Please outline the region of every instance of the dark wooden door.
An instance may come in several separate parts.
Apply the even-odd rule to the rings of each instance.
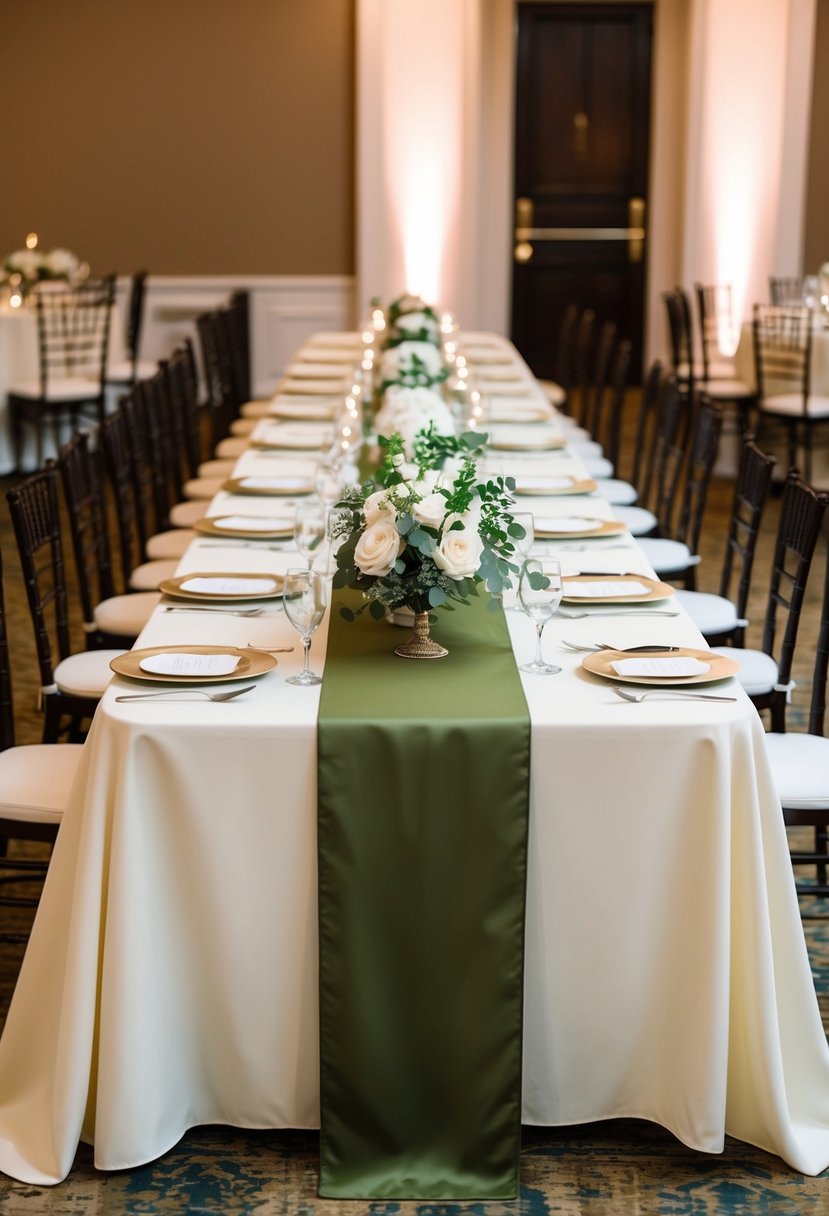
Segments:
[[[641,372],[645,285],[652,3],[549,3],[527,2],[518,4],[518,24],[515,165],[515,227],[513,253],[512,338],[536,374],[547,378],[554,374],[555,339],[562,314],[569,301],[594,309],[599,320],[615,319],[621,336],[632,339],[634,378]]]

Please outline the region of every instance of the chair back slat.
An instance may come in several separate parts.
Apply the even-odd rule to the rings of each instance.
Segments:
[[[756,446],[752,434],[747,434],[743,445],[736,483],[719,591],[721,597],[728,598],[735,569],[739,574],[735,603],[737,618],[745,619],[756,547],[763,513],[771,486],[772,474],[777,457],[767,455]]]
[[[58,464],[63,486],[85,630],[89,639],[95,631],[94,610],[97,603],[115,594],[113,567],[103,495],[99,453],[91,449],[89,432],[81,431],[60,449]]]
[[[711,476],[718,451],[723,422],[722,410],[718,405],[703,395],[699,403],[692,440],[689,450],[685,472],[685,481],[677,533],[677,539],[685,543],[692,554],[697,554],[703,518]]]

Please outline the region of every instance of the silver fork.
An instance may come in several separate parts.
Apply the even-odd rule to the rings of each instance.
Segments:
[[[591,613],[584,611],[572,611],[559,608],[556,614],[561,617],[574,620],[591,617],[626,617],[630,616],[675,617],[679,616],[679,612],[663,610],[643,609],[603,610]]]
[[[649,698],[657,698],[679,700],[696,700],[716,702],[737,702],[737,697],[722,696],[692,692],[656,689],[649,690],[639,693],[635,693],[622,688],[614,684],[609,684],[612,691],[627,702],[640,703]]]
[[[165,612],[183,612],[188,613],[199,612],[203,612],[241,617],[254,617],[262,615],[266,610],[262,607],[258,607],[246,609],[229,609],[210,607],[175,605],[167,605],[163,608]]]
[[[152,698],[175,697],[182,699],[206,698],[211,701],[220,702],[230,701],[254,689],[253,685],[226,691],[212,693],[201,689],[183,689],[161,690],[157,692],[119,695],[115,697],[116,702],[127,702]]]

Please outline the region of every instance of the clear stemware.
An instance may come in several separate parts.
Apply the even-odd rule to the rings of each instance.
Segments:
[[[321,677],[310,670],[309,655],[312,636],[324,617],[328,599],[328,581],[321,572],[302,568],[289,568],[284,577],[283,600],[286,617],[294,629],[300,634],[304,649],[303,667],[299,675],[287,677],[287,683],[300,686],[318,685],[322,682]]]
[[[330,454],[317,464],[315,472],[315,488],[317,495],[325,505],[330,506],[337,502],[341,496],[344,482],[343,461],[342,454],[336,451],[336,454]]]
[[[547,621],[555,614],[561,601],[563,589],[560,564],[558,560],[544,556],[536,556],[527,559],[523,564],[519,586],[519,598],[523,609],[535,626],[537,635],[536,654],[531,662],[520,665],[520,670],[534,674],[555,674],[561,671],[561,667],[544,662],[542,650],[542,634]]]
[[[532,512],[511,512],[513,521],[523,528],[525,534],[521,537],[511,537],[515,551],[514,556],[515,562],[519,567],[519,580],[521,570],[533,547],[535,541],[534,526],[534,517]],[[504,594],[504,607],[516,611],[521,611],[522,607],[518,600],[518,592],[516,588]]]
[[[327,505],[325,501],[313,500],[297,503],[294,526],[294,540],[297,548],[305,558],[310,568],[327,538]]]

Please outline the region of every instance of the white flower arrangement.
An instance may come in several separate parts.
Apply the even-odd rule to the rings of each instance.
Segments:
[[[393,338],[390,345],[394,344],[395,339],[405,340],[412,339],[430,343],[436,346],[440,343],[439,321],[431,309],[420,309],[420,310],[402,314],[398,316],[392,327]]]
[[[401,436],[393,435],[387,445],[379,489],[374,483],[348,488],[341,503],[334,534],[341,539],[336,554],[335,588],[351,587],[362,592],[365,602],[356,612],[343,605],[341,614],[350,621],[367,607],[373,618],[382,619],[387,611],[409,606],[416,614],[456,603],[467,604],[482,583],[495,596],[511,586],[511,575],[518,573],[513,542],[525,534],[509,513],[515,482],[507,477],[479,478],[475,457],[487,436],[470,433],[450,442],[429,432],[420,439],[418,465],[406,463]],[[434,464],[441,463],[450,447],[462,454],[460,470],[448,486],[434,480]]]
[[[4,281],[12,282],[27,292],[39,282],[56,281],[74,282],[83,276],[83,268],[78,258],[71,251],[59,248],[47,252],[28,248],[13,252],[5,257],[2,264]]]
[[[454,434],[454,425],[451,411],[437,391],[428,387],[407,387],[400,385],[393,385],[384,392],[383,403],[374,420],[374,428],[377,434],[388,438],[397,433],[401,436],[405,453],[408,459],[413,458],[418,436],[431,426],[436,433],[449,436]]]
[[[400,381],[405,382],[404,378],[422,375],[423,379],[415,380],[415,383],[432,383],[441,376],[443,369],[443,361],[439,348],[429,342],[407,339],[383,352],[380,359],[380,378],[386,384]]]

